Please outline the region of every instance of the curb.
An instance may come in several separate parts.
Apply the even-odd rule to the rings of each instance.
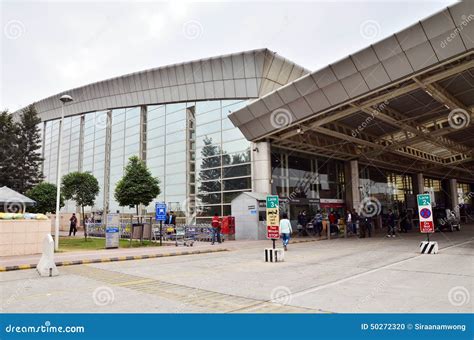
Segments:
[[[190,251],[186,251],[166,253],[153,254],[130,256],[111,257],[107,258],[90,259],[69,261],[61,261],[55,262],[56,266],[65,266],[86,264],[112,262],[134,260],[148,259],[155,258],[176,256],[189,255],[212,253],[219,252],[227,251],[229,250],[224,248],[222,249],[196,250]],[[21,265],[18,265],[2,267],[0,265],[0,272],[4,272],[11,271],[29,269],[35,269],[38,264],[25,264]]]

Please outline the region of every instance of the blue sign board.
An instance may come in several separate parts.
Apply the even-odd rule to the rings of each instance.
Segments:
[[[166,221],[166,204],[164,203],[157,203],[159,202],[155,203],[155,217],[156,221]]]

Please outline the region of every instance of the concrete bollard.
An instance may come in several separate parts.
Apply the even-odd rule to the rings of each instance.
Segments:
[[[438,243],[435,241],[422,241],[420,244],[420,253],[423,254],[437,254],[438,252]]]
[[[54,259],[54,241],[51,234],[47,234],[43,241],[43,251],[42,256],[36,268],[40,276],[47,277],[58,276],[59,273],[55,264]]]
[[[274,248],[276,249],[270,248],[265,248],[265,262],[283,262],[284,260],[284,250],[281,248]]]

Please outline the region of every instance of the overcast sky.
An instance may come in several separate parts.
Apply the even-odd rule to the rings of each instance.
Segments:
[[[33,102],[65,90],[112,77],[155,67],[219,55],[265,47],[311,70],[321,68],[398,31],[456,2],[452,0],[390,2],[386,1],[335,1],[195,2],[183,1],[161,2],[107,1],[60,1],[50,2],[38,1],[0,0],[2,32],[1,43],[1,80],[0,109],[8,108],[11,112]]]

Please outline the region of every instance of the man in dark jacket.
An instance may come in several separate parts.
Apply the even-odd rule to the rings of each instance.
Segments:
[[[393,237],[395,237],[395,216],[392,210],[390,208],[389,211],[387,218],[387,236],[388,238]]]
[[[76,213],[73,213],[70,219],[70,226],[69,235],[70,237],[72,233],[73,235],[74,237],[77,231],[77,218],[75,214]]]

